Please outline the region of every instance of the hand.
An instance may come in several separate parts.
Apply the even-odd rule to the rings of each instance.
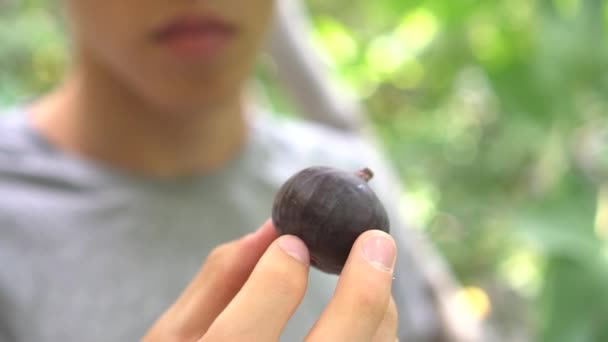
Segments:
[[[278,237],[269,220],[256,232],[236,241],[218,247],[210,255],[200,271],[179,298],[159,319],[143,338],[144,342],[169,341],[174,342],[189,341],[213,342],[220,341],[278,341],[286,324],[302,300],[307,286],[309,267],[309,253],[304,243],[295,236]],[[392,273],[396,250],[394,242],[389,235],[380,231],[367,231],[357,240],[341,275],[334,295],[307,337],[306,341],[396,341],[397,311],[391,296]]]

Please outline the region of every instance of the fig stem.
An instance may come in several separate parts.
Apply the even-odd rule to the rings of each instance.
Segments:
[[[374,174],[372,170],[366,167],[366,168],[363,169],[356,172],[355,174],[359,177],[368,182],[374,177]]]

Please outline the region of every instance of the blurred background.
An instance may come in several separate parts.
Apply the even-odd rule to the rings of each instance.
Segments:
[[[357,97],[386,154],[390,157],[407,190],[404,205],[415,224],[428,234],[446,258],[464,288],[466,301],[477,317],[486,318],[503,341],[608,341],[608,106],[608,3],[601,0],[386,0],[364,1],[340,0],[306,0],[312,26],[308,37],[315,51],[332,70],[334,81]],[[0,107],[9,107],[47,90],[59,79],[66,62],[66,42],[53,13],[54,1],[36,0],[0,0]],[[272,77],[272,65],[261,64],[258,73],[259,84],[276,112],[294,113],[293,104]]]

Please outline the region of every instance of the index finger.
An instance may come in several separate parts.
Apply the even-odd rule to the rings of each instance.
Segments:
[[[276,238],[277,234],[269,219],[257,231],[238,240],[219,246],[211,253],[198,273],[171,307],[165,311],[146,335],[143,340],[147,342],[173,340],[195,340],[202,336],[220,313],[228,305],[244,284],[260,258],[269,246]]]
[[[276,240],[268,249],[255,268],[241,290],[210,327],[208,333],[201,341],[278,341],[286,324],[301,302],[307,288],[309,265],[309,253],[305,243],[295,236],[285,235]]]

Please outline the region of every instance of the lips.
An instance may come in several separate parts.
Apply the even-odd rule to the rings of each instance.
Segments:
[[[228,46],[235,37],[238,30],[235,26],[221,19],[213,17],[182,17],[174,20],[170,23],[154,33],[154,41],[165,47],[174,54],[179,57],[192,58],[206,58],[218,57]]]

